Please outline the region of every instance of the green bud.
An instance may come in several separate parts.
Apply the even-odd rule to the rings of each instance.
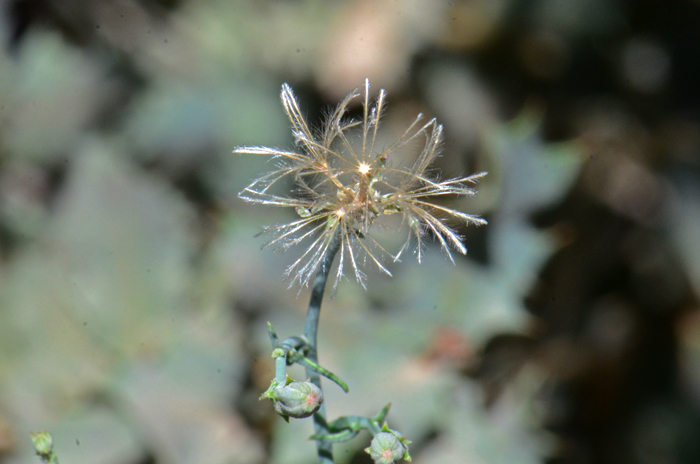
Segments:
[[[302,206],[296,206],[295,209],[297,213],[300,217],[305,218],[310,217],[313,213],[308,209]]]
[[[309,382],[292,382],[285,386],[275,388],[272,393],[271,398],[274,404],[275,410],[279,415],[297,418],[305,418],[310,416],[319,409],[323,401],[323,393],[317,386]]]
[[[369,454],[376,464],[392,464],[398,461],[404,457],[406,450],[399,438],[392,433],[386,432],[380,432],[374,436],[370,446],[364,450]]]
[[[42,456],[47,456],[51,454],[53,446],[53,442],[52,437],[49,432],[39,432],[35,433],[31,433],[31,438],[35,449],[37,453]]]

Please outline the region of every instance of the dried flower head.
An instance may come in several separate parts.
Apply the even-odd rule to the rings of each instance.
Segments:
[[[391,275],[381,261],[384,254],[396,261],[412,243],[419,262],[422,256],[423,241],[427,233],[433,233],[451,260],[450,247],[465,255],[466,251],[460,236],[445,222],[452,220],[479,225],[487,223],[483,219],[430,202],[430,197],[449,195],[472,195],[476,192],[468,186],[479,180],[485,173],[440,181],[427,175],[427,169],[438,154],[442,136],[442,127],[433,119],[422,125],[420,114],[399,139],[388,147],[378,147],[377,132],[385,105],[385,91],[381,89],[376,100],[370,101],[369,81],[365,80],[363,92],[352,91],[330,115],[317,135],[313,134],[301,113],[295,95],[287,84],[282,85],[281,100],[290,120],[298,151],[289,151],[263,147],[240,147],[233,151],[240,154],[270,155],[277,159],[276,169],[258,178],[238,195],[249,202],[294,208],[299,218],[289,223],[266,227],[262,233],[270,237],[264,246],[284,250],[301,243],[306,243],[306,251],[286,269],[285,277],[293,279],[291,284],[308,285],[334,240],[340,240],[339,255],[334,291],[348,262],[358,282],[365,286],[365,275],[361,268],[366,261],[372,261],[382,271]],[[402,224],[408,231],[405,242],[396,253],[390,253],[368,233],[385,216],[400,215]],[[411,166],[405,166],[391,156],[415,140],[424,140],[424,146]],[[358,96],[363,100],[362,119],[356,120],[345,117],[349,106]],[[272,194],[271,187],[289,178],[296,186],[286,195]]]

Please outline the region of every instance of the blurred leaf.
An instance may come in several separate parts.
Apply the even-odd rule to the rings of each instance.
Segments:
[[[61,430],[76,419],[78,430],[88,429],[93,412],[86,410],[86,419],[78,418],[95,397],[107,406],[101,417],[108,422],[103,432],[124,423],[135,440],[122,438],[80,451],[82,460],[99,463],[153,451],[157,460],[186,464],[229,462],[235,455],[239,462],[256,462],[263,450],[228,407],[241,382],[243,358],[239,353],[240,334],[232,315],[223,306],[224,297],[198,295],[190,282],[201,282],[191,263],[196,244],[191,207],[161,180],[135,171],[126,158],[93,140],[77,155],[67,185],[55,205],[54,218],[39,242],[25,249],[5,271],[7,275],[0,287],[4,324],[0,327],[3,356],[0,362],[0,379],[5,387],[0,393],[0,404],[29,429]],[[21,463],[36,460],[29,451],[17,457]],[[191,305],[195,302],[210,302],[197,311]],[[204,275],[217,280],[215,268]],[[224,287],[213,285],[208,288],[223,292]],[[116,438],[124,434],[111,430]]]
[[[418,462],[448,464],[536,464],[542,462],[541,456],[549,444],[545,437],[535,435],[529,412],[525,408],[530,404],[532,391],[537,389],[540,376],[525,372],[489,412],[484,409],[480,399],[480,389],[475,383],[459,382],[451,387],[450,407],[442,416],[446,433],[422,451],[417,458]]]
[[[78,143],[78,139],[92,122],[97,110],[116,88],[116,82],[107,78],[106,72],[98,61],[89,59],[77,50],[68,46],[59,34],[32,30],[23,41],[17,61],[0,58],[0,100],[2,104],[3,123],[0,127],[0,143],[14,156],[38,160],[44,160],[59,156],[66,156]]]
[[[131,430],[111,411],[102,407],[78,408],[60,422],[53,424],[51,432],[54,438],[54,446],[60,462],[76,464],[84,464],[122,462],[132,462],[144,458],[144,454],[139,445],[139,437]]]
[[[691,176],[684,176],[677,180],[677,187],[672,200],[669,230],[677,252],[685,267],[696,295],[700,297],[700,249],[697,241],[700,236],[700,186]]]
[[[530,214],[561,201],[578,174],[582,163],[579,149],[575,142],[555,143],[545,143],[539,130],[540,116],[531,111],[525,111],[516,120],[497,129],[487,139],[487,145],[499,164],[491,172],[495,179],[489,179],[498,185],[500,203],[489,223],[490,244],[489,255],[493,261],[495,272],[501,273],[504,281],[514,297],[521,298],[531,286],[542,265],[554,250],[554,245],[546,232],[536,230],[530,222]]]
[[[492,168],[490,172],[497,180],[500,191],[501,205],[497,212],[507,216],[515,214],[522,217],[532,213],[541,208],[554,204],[562,199],[578,174],[582,161],[578,145],[574,142],[547,143],[543,139],[540,129],[542,115],[531,109],[526,109],[512,122],[500,125],[486,135],[485,142],[490,153],[495,158],[497,165]]]

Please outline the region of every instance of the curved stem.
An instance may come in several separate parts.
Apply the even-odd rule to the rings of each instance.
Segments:
[[[321,305],[330,269],[341,242],[336,234],[327,250],[315,277],[305,324],[304,336],[311,347],[306,357],[314,363],[318,364],[317,345],[317,336]],[[318,464],[333,464],[332,449],[332,443],[324,440],[317,440]],[[325,416],[325,408],[323,404],[314,417],[314,430],[316,435],[325,435],[329,433]],[[322,389],[320,374],[310,367],[306,367],[306,375],[312,383]]]

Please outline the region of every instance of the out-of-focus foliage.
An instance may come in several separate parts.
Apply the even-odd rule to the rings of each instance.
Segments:
[[[280,277],[292,257],[272,254],[254,236],[262,225],[290,220],[284,212],[244,204],[235,194],[269,167],[263,159],[230,154],[238,145],[292,146],[278,94],[283,81],[295,87],[309,120],[321,122],[325,110],[366,78],[391,97],[383,131],[398,132],[420,111],[444,124],[446,139],[438,166],[444,178],[488,170],[475,198],[448,202],[450,207],[486,216],[488,227],[461,230],[470,253],[453,265],[430,243],[424,263],[391,263],[392,278],[369,272],[367,292],[349,280],[340,284],[336,298],[323,304],[320,334],[321,363],[350,383],[350,394],[326,382],[325,401],[329,416],[375,412],[391,400],[390,424],[412,440],[411,451],[415,463],[694,463],[700,460],[700,325],[697,298],[700,293],[700,86],[700,4],[692,1],[514,0],[96,0],[10,0],[0,3],[0,393],[0,459],[11,464],[35,463],[29,432],[48,429],[63,463],[126,464],[309,463],[314,457],[310,420],[287,425],[258,397],[274,376],[265,326],[269,319],[283,336],[302,332],[306,293],[299,298]],[[338,462],[367,463],[368,436],[335,448]]]

